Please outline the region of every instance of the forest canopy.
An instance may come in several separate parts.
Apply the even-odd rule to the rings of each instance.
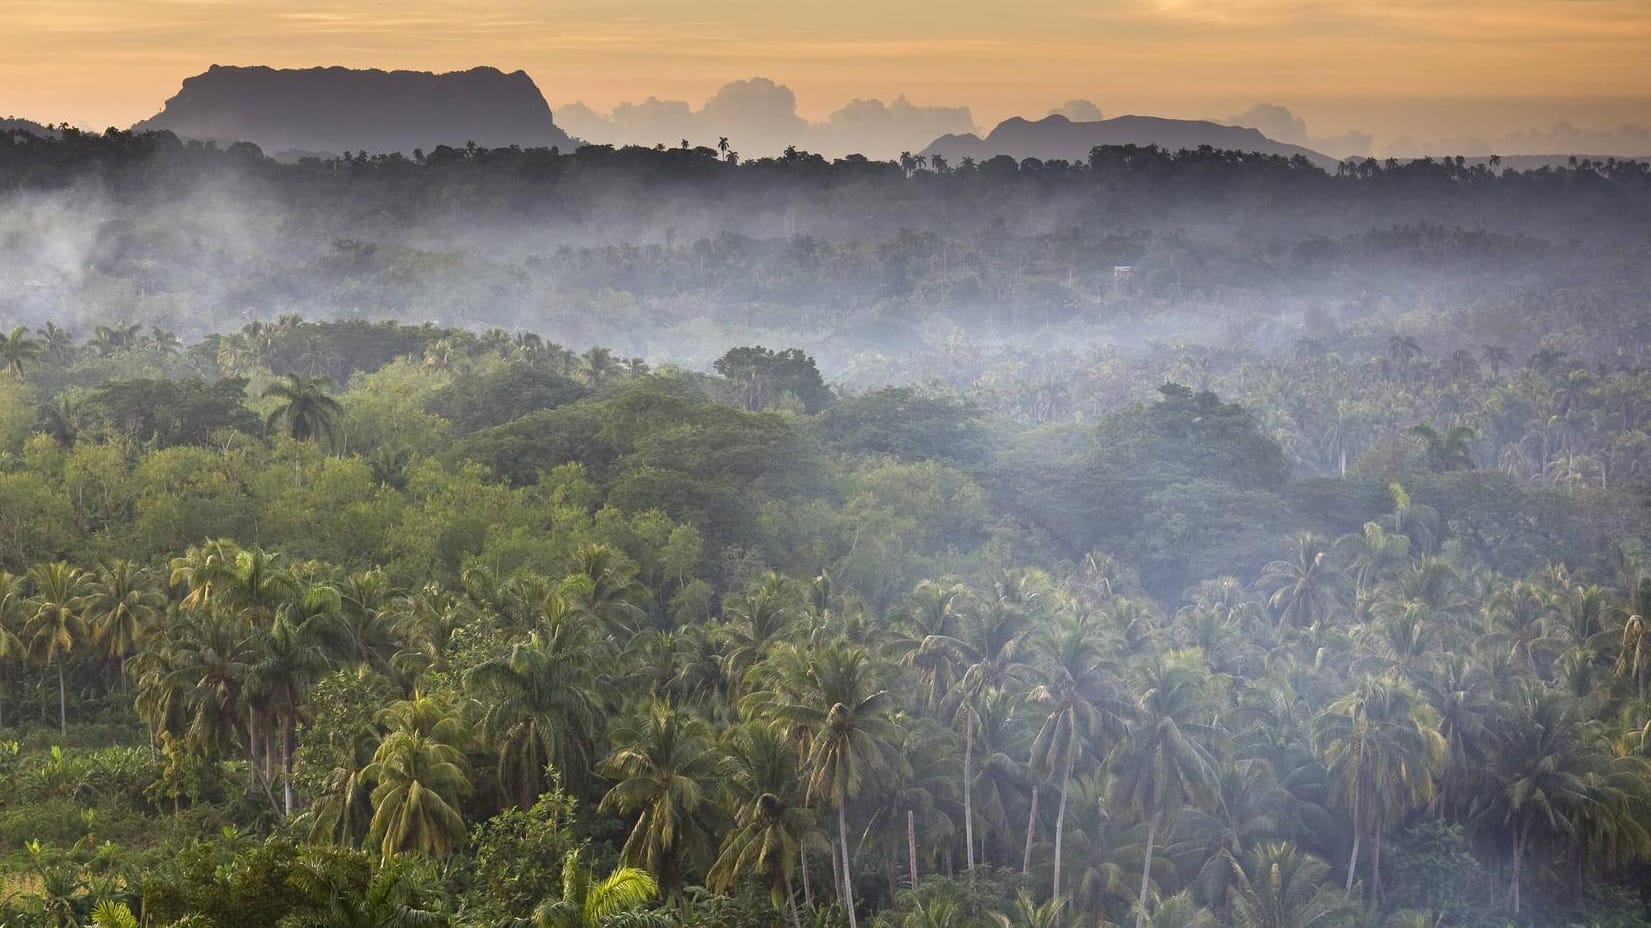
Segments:
[[[0,924],[880,927],[1647,925],[1651,841],[1651,368],[1643,304],[1649,180],[1643,165],[1613,161],[1523,173],[1453,162],[1351,163],[1338,172],[1242,153],[1098,149],[1086,163],[888,164],[807,154],[743,162],[703,149],[459,150],[285,163],[168,135],[0,136],[0,854]]]

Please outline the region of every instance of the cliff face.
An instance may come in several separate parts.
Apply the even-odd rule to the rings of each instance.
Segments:
[[[1157,145],[1172,151],[1208,145],[1218,149],[1242,151],[1289,157],[1300,154],[1327,170],[1335,167],[1334,159],[1305,148],[1272,140],[1255,129],[1222,125],[1210,122],[1137,116],[1124,116],[1106,120],[1075,122],[1057,114],[1035,122],[1016,117],[999,124],[984,140],[972,134],[943,136],[929,145],[923,155],[939,154],[954,161],[966,156],[982,161],[1001,154],[1016,158],[1061,159],[1072,161],[1085,160],[1093,147],[1102,145]]]
[[[207,72],[185,79],[179,93],[167,101],[162,112],[133,126],[133,131],[170,130],[179,136],[223,142],[250,141],[272,154],[284,152],[409,152],[442,144],[460,147],[471,141],[483,146],[574,147],[572,140],[554,124],[549,106],[531,78],[522,70],[507,74],[489,67],[442,74],[408,71],[356,70],[337,67],[294,70],[213,65]]]

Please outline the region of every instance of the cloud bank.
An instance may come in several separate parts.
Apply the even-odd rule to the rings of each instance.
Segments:
[[[554,119],[566,132],[591,143],[621,145],[678,145],[683,139],[695,145],[715,146],[723,139],[744,158],[776,155],[791,145],[833,157],[854,153],[885,159],[922,148],[941,134],[976,131],[968,107],[927,106],[910,103],[902,94],[889,103],[876,99],[855,99],[816,123],[798,116],[796,95],[786,86],[762,77],[728,83],[696,110],[688,101],[649,98],[639,103],[624,103],[603,114],[580,102],[554,108]]]

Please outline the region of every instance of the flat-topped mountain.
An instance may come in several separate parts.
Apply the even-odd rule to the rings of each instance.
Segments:
[[[207,72],[185,79],[179,93],[167,101],[162,112],[133,126],[134,131],[167,129],[183,137],[224,142],[251,141],[269,152],[409,152],[441,145],[462,146],[471,141],[483,146],[574,147],[571,138],[554,124],[550,108],[531,78],[523,70],[507,74],[489,66],[442,74],[412,71],[355,70],[339,67],[279,70],[266,67],[213,66]]]
[[[1058,114],[1034,121],[1015,116],[999,124],[983,139],[973,134],[947,135],[935,140],[921,153],[926,156],[937,154],[954,161],[967,156],[982,161],[998,155],[1045,160],[1062,159],[1070,161],[1085,160],[1093,147],[1108,145],[1155,145],[1172,151],[1208,145],[1218,149],[1287,156],[1302,155],[1325,169],[1334,169],[1336,160],[1309,149],[1272,140],[1255,129],[1223,125],[1211,122],[1139,116],[1125,116],[1093,121],[1073,121]]]

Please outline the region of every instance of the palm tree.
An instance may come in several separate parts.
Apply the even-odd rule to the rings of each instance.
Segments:
[[[1028,615],[1018,605],[998,597],[967,611],[957,637],[943,642],[963,671],[947,703],[953,719],[961,718],[964,723],[964,745],[963,794],[967,868],[972,871],[975,865],[974,814],[972,786],[975,775],[974,755],[975,733],[978,720],[974,699],[1015,680],[1028,679],[1032,674],[1031,667],[1017,659],[1029,628]]]
[[[74,341],[72,335],[66,330],[51,321],[36,330],[41,337],[42,354],[57,364],[65,365],[74,357]]]
[[[1471,470],[1475,467],[1472,455],[1472,446],[1479,436],[1472,428],[1461,425],[1453,426],[1443,433],[1428,425],[1415,425],[1411,430],[1412,435],[1418,439],[1428,459],[1430,468],[1436,471]]]
[[[42,343],[29,337],[27,328],[18,324],[6,333],[0,333],[0,365],[6,368],[19,380],[23,379],[25,366],[32,363],[39,358],[42,352]]]
[[[829,803],[837,813],[843,901],[852,928],[858,928],[852,892],[852,868],[847,822],[847,805],[867,790],[890,782],[906,765],[895,747],[900,741],[892,716],[894,695],[881,686],[882,670],[862,647],[838,641],[819,647],[789,647],[777,653],[763,672],[776,691],[754,693],[748,700],[753,710],[767,712],[806,734],[807,755],[804,762],[805,794],[810,800]]]
[[[1408,363],[1421,355],[1422,351],[1418,341],[1414,336],[1396,334],[1389,338],[1388,355],[1394,361],[1401,364]]]
[[[712,855],[719,811],[711,797],[714,767],[709,738],[704,723],[683,716],[662,703],[654,703],[643,720],[614,734],[619,747],[600,765],[604,775],[618,780],[602,800],[602,807],[638,817],[621,853],[621,863],[648,869],[665,895],[681,902],[685,864],[708,863]]]
[[[1505,346],[1486,344],[1481,348],[1481,356],[1486,364],[1490,368],[1493,377],[1499,377],[1502,369],[1506,366],[1510,366],[1515,362],[1511,353]]]
[[[1337,912],[1345,909],[1345,902],[1325,883],[1329,868],[1323,861],[1304,853],[1289,842],[1262,844],[1245,856],[1241,866],[1237,866],[1237,891],[1232,908],[1233,924],[1241,928],[1306,928],[1330,922]]]
[[[167,598],[153,583],[149,571],[125,559],[117,559],[100,567],[88,586],[84,604],[93,644],[101,650],[105,659],[115,664],[124,676],[128,657],[135,652],[149,630],[166,608]]]
[[[1038,670],[1039,682],[1030,696],[1046,713],[1031,747],[1031,766],[1043,777],[1060,774],[1060,795],[1055,828],[1052,898],[1061,899],[1062,850],[1069,788],[1079,759],[1096,753],[1096,739],[1121,731],[1126,705],[1118,690],[1110,663],[1105,660],[1085,617],[1064,616],[1045,644],[1049,659]]]
[[[771,725],[749,723],[732,730],[718,765],[727,792],[736,809],[735,827],[726,833],[717,859],[707,875],[708,885],[715,891],[724,892],[742,875],[757,873],[768,880],[772,905],[787,912],[794,928],[801,927],[791,880],[807,849],[830,852],[829,843],[815,830],[812,812],[782,797],[797,795],[796,756],[782,731]],[[805,896],[812,896],[806,887],[807,873],[804,867]]]
[[[1580,719],[1576,700],[1538,683],[1525,684],[1495,732],[1493,749],[1471,811],[1472,820],[1502,828],[1511,854],[1507,902],[1514,915],[1520,912],[1522,880],[1527,855],[1537,848],[1566,851],[1579,862],[1644,853],[1648,841],[1642,818],[1648,769],[1644,757],[1614,755],[1600,725]]]
[[[325,440],[330,447],[335,444],[337,420],[343,415],[343,406],[325,392],[331,381],[325,377],[307,377],[294,373],[288,373],[278,382],[265,389],[261,395],[265,398],[274,398],[279,402],[266,418],[266,429],[274,429],[278,423],[284,433],[298,441]]]
[[[0,569],[0,666],[10,660],[24,658],[27,648],[18,633],[32,610],[27,600],[24,580]],[[0,678],[0,728],[5,727],[4,712],[4,698],[7,681]]]
[[[364,781],[375,784],[371,796],[373,811],[370,834],[385,859],[406,853],[445,854],[464,842],[467,828],[456,804],[473,790],[464,756],[458,748],[415,731],[398,730],[387,736],[374,755],[372,762],[361,772]]]
[[[320,586],[307,591],[301,604],[282,609],[269,630],[255,630],[252,646],[255,656],[247,677],[247,694],[275,720],[283,778],[283,812],[292,815],[294,803],[292,775],[297,727],[302,703],[311,684],[332,666],[328,651],[337,649],[342,626],[337,617],[339,609],[337,593],[329,587]]]
[[[580,546],[574,554],[571,574],[559,586],[558,591],[570,609],[599,623],[601,627],[617,633],[634,632],[636,626],[645,615],[642,605],[648,598],[648,591],[637,579],[638,569],[621,551],[608,544],[588,543]]]
[[[1313,740],[1329,775],[1332,799],[1344,805],[1351,815],[1353,841],[1345,890],[1352,890],[1362,840],[1367,834],[1375,839],[1372,857],[1372,891],[1380,900],[1380,841],[1389,823],[1433,797],[1435,772],[1447,749],[1438,729],[1438,714],[1409,683],[1392,674],[1361,680],[1351,692],[1331,703],[1313,723]]]
[[[66,693],[64,665],[67,655],[88,638],[88,630],[80,613],[85,587],[84,574],[64,561],[37,564],[30,572],[33,590],[30,600],[33,610],[24,627],[23,638],[27,640],[29,650],[47,667],[55,666],[58,674],[60,705],[60,733],[66,735]]]
[[[645,870],[621,866],[600,881],[580,864],[578,851],[570,851],[564,860],[561,898],[544,901],[534,912],[532,921],[537,928],[663,928],[675,922],[663,916],[643,911],[643,906],[658,896],[658,887]]]
[[[501,781],[514,787],[521,807],[527,810],[543,790],[546,765],[554,765],[574,788],[581,787],[591,766],[593,747],[602,725],[602,711],[594,698],[595,680],[589,661],[590,651],[587,641],[575,632],[574,623],[564,622],[549,630],[534,632],[527,641],[514,645],[508,656],[487,661],[473,668],[466,677],[466,688],[482,694],[487,708],[481,731],[497,753]]]
[[[579,378],[593,389],[599,389],[611,382],[619,373],[622,367],[609,349],[604,347],[592,347],[580,356],[577,371]]]
[[[1215,756],[1209,745],[1220,735],[1206,719],[1213,715],[1209,690],[1210,668],[1199,651],[1179,651],[1148,658],[1136,671],[1132,689],[1137,693],[1134,723],[1114,756],[1119,768],[1117,788],[1141,812],[1148,826],[1136,913],[1136,928],[1145,924],[1156,833],[1186,802],[1211,792],[1216,782]]]
[[[1346,578],[1331,559],[1329,545],[1315,535],[1302,533],[1296,537],[1287,558],[1270,562],[1263,567],[1256,586],[1272,590],[1267,604],[1278,613],[1280,624],[1294,628],[1309,628],[1329,618],[1344,590]]]

